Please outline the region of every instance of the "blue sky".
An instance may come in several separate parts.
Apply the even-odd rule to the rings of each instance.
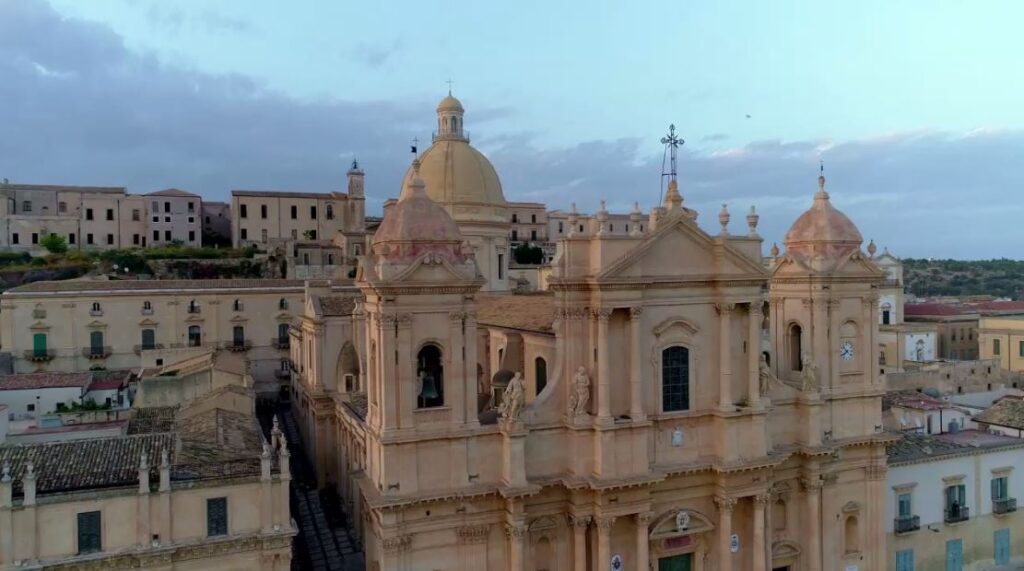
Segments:
[[[824,158],[834,200],[870,236],[902,256],[1017,257],[1020,175],[1012,170],[1024,150],[1024,110],[1019,103],[1024,75],[1017,72],[1024,39],[1016,29],[1024,14],[1022,2],[865,1],[701,2],[273,2],[258,0],[0,0],[0,72],[10,79],[0,86],[0,118],[10,131],[0,146],[0,175],[19,182],[122,184],[139,193],[176,185],[221,199],[233,188],[338,189],[348,160],[357,154],[367,168],[371,209],[397,192],[411,137],[429,138],[433,109],[450,79],[467,108],[467,127],[498,168],[508,197],[592,209],[602,197],[614,208],[628,209],[636,199],[646,208],[657,200],[661,150],[658,139],[673,121],[687,142],[680,173],[683,195],[711,225],[722,202],[739,215],[757,203],[766,239],[775,242],[810,200],[819,157]]]

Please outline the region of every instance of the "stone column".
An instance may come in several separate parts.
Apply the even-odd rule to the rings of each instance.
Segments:
[[[636,523],[636,563],[635,567],[636,571],[649,571],[649,531],[648,526],[653,514],[650,512],[642,512],[635,515]]]
[[[380,571],[404,571],[405,567],[402,560],[405,558],[404,554],[410,549],[412,537],[409,534],[383,539],[382,544],[382,550]]]
[[[873,371],[878,370],[878,348],[872,334],[878,323],[877,310],[877,297],[869,296],[862,299],[863,314],[865,318],[860,331],[862,347],[857,348],[861,351],[864,373],[863,383],[870,385],[875,378],[882,378]]]
[[[463,566],[459,569],[471,570],[476,569],[487,569],[487,544],[490,533],[490,524],[460,526],[456,530],[461,553],[460,560]]]
[[[753,569],[756,571],[764,571],[768,568],[766,560],[765,531],[765,510],[769,500],[769,495],[765,492],[752,497],[753,502],[752,543],[752,553]]]
[[[612,424],[610,408],[610,378],[609,355],[610,348],[608,336],[609,322],[611,309],[601,309],[594,312],[597,323],[598,367],[598,423],[607,424]]]
[[[875,547],[871,549],[874,559],[874,568],[885,569],[886,550],[877,546],[885,546],[886,536],[885,528],[883,524],[886,475],[887,467],[881,464],[870,464],[866,469],[871,502],[867,507],[867,517],[864,521],[867,541]]]
[[[2,478],[0,478],[0,551],[1,555],[0,562],[6,568],[13,563],[14,536],[12,507],[13,485],[13,480],[10,473],[10,461],[4,461],[2,469]]]
[[[413,426],[413,412],[417,405],[418,393],[415,379],[416,365],[413,354],[414,348],[412,344],[412,326],[413,316],[409,313],[402,313],[397,315],[397,324],[398,332],[396,349],[398,354],[398,362],[395,380],[397,391],[396,400],[397,400],[400,428],[409,428]],[[385,383],[390,382],[390,379],[384,379]]]
[[[465,373],[468,379],[467,386],[472,385],[472,389],[465,400],[466,412],[466,422],[471,426],[478,426],[477,397],[478,392],[477,379],[478,349],[478,340],[476,314],[473,310],[465,313],[464,328],[465,357],[466,369]]]
[[[597,518],[598,542],[598,546],[597,550],[598,554],[595,569],[603,569],[608,568],[611,557],[610,533],[616,519],[614,516],[602,516]]]
[[[526,528],[524,524],[520,523],[510,524],[506,522],[505,531],[509,544],[509,552],[508,571],[526,571],[526,556],[525,552]]]
[[[568,515],[568,521],[573,533],[572,541],[573,555],[572,571],[587,571],[586,538],[588,527],[591,520],[591,516],[575,515]]]
[[[449,316],[450,324],[450,341],[449,358],[450,368],[446,370],[445,403],[452,411],[452,423],[463,424],[467,417],[467,407],[463,404],[468,400],[475,399],[476,388],[475,375],[470,376],[466,370],[468,366],[465,360],[465,341],[463,337],[464,312],[450,312]]]
[[[718,561],[718,569],[721,571],[731,571],[733,568],[733,561],[732,554],[730,550],[730,541],[732,533],[732,516],[733,510],[736,504],[736,499],[731,497],[716,496],[714,500],[719,510]]]
[[[637,422],[646,420],[645,408],[643,400],[642,367],[643,360],[641,354],[641,335],[642,307],[631,307],[630,312],[631,338],[630,359],[630,373],[631,403],[630,414],[633,421]]]
[[[291,475],[290,472],[290,453],[287,447],[287,442],[283,436],[281,438],[281,447],[278,454],[279,466],[280,493],[279,500],[279,509],[277,519],[282,529],[286,530],[291,529],[290,506],[289,500]]]
[[[141,456],[140,463],[138,469],[138,482],[139,486],[137,498],[137,524],[136,528],[137,536],[137,544],[143,547],[148,546],[151,539],[150,494],[151,490],[148,454],[143,452]]]
[[[818,476],[813,477],[805,477],[802,481],[807,501],[806,506],[807,510],[806,519],[802,526],[804,532],[802,535],[807,538],[807,571],[822,571],[821,517],[820,498],[822,483]]]
[[[732,393],[731,334],[731,314],[735,305],[731,303],[720,303],[715,305],[719,315],[719,354],[720,384],[719,407],[724,410],[730,410],[734,404]]]
[[[760,349],[761,327],[763,320],[761,300],[756,300],[749,303],[749,325],[747,345],[748,369],[748,403],[751,408],[757,408],[761,406],[760,397]]]
[[[838,336],[840,331],[840,325],[839,321],[841,300],[837,299],[831,299],[827,301],[828,321],[828,331],[837,336],[834,340],[827,337],[827,348],[825,352],[829,369],[830,390],[835,391],[841,386],[840,379],[840,366],[838,354],[840,339]],[[823,382],[819,377],[819,383]]]

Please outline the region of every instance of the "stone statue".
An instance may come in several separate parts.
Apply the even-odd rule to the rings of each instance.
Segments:
[[[773,382],[778,383],[781,381],[773,374],[767,361],[766,356],[762,353],[759,360],[759,393],[761,397],[766,396],[769,392]]]
[[[801,392],[816,392],[818,388],[816,367],[813,363],[810,355],[806,352],[804,352],[801,357],[802,369],[802,383]]]
[[[590,388],[591,382],[584,366],[580,366],[573,379],[572,391],[569,402],[569,413],[571,417],[577,417],[588,415],[587,409],[590,398]]]
[[[513,422],[518,421],[520,415],[525,404],[525,396],[524,383],[520,372],[516,372],[505,389],[502,397],[502,401],[499,407],[499,414],[503,420]]]

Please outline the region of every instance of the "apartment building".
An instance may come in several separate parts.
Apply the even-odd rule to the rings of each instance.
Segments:
[[[549,241],[548,228],[548,218],[546,208],[543,203],[525,202],[507,202],[510,215],[510,242],[514,245],[525,243],[543,243]]]
[[[149,224],[150,246],[162,246],[178,243],[191,247],[198,247],[202,245],[202,223],[201,219],[202,201],[200,196],[187,191],[172,188],[146,194],[145,198],[149,203]]]
[[[97,367],[109,369],[136,368],[142,363],[141,355],[148,351],[197,348],[211,348],[244,353],[252,374],[258,380],[274,379],[283,359],[287,359],[288,325],[303,299],[303,282],[294,280],[174,280],[37,282],[8,290],[0,296],[0,345],[10,354],[15,372],[56,371],[79,371]]]
[[[232,225],[232,242],[235,247],[254,245],[265,247],[279,246],[289,241],[302,240],[333,240],[339,232],[344,238],[347,255],[354,256],[361,254],[365,234],[364,173],[355,162],[348,172],[348,192],[313,193],[297,192],[238,190],[232,191],[230,211],[234,217]]]
[[[988,569],[1024,562],[1024,518],[1018,513],[1016,496],[1024,487],[1024,473],[1016,469],[1024,442],[1018,438],[971,430],[938,435],[906,434],[887,449],[888,462],[885,502],[888,568],[895,571],[910,571],[925,569]]]
[[[13,251],[42,252],[41,240],[47,235],[55,234],[64,238],[69,248],[75,250],[100,250],[147,245],[146,201],[142,196],[128,195],[123,187],[62,186],[56,185],[32,185],[3,183],[0,189],[0,249]]]
[[[252,396],[231,389],[182,406],[139,410],[125,435],[72,441],[0,446],[3,476],[0,480],[0,567],[7,569],[106,569],[153,568],[172,570],[236,570],[285,571],[290,569],[292,528],[289,504],[289,455],[285,441],[275,432],[267,443],[253,415]]]

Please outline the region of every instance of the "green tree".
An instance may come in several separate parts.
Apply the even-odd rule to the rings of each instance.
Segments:
[[[45,236],[40,240],[40,244],[49,252],[52,254],[62,254],[68,251],[68,247],[65,238],[57,234],[52,233]]]
[[[544,256],[543,251],[540,247],[527,244],[522,244],[513,248],[513,258],[517,264],[542,264],[544,261]]]

